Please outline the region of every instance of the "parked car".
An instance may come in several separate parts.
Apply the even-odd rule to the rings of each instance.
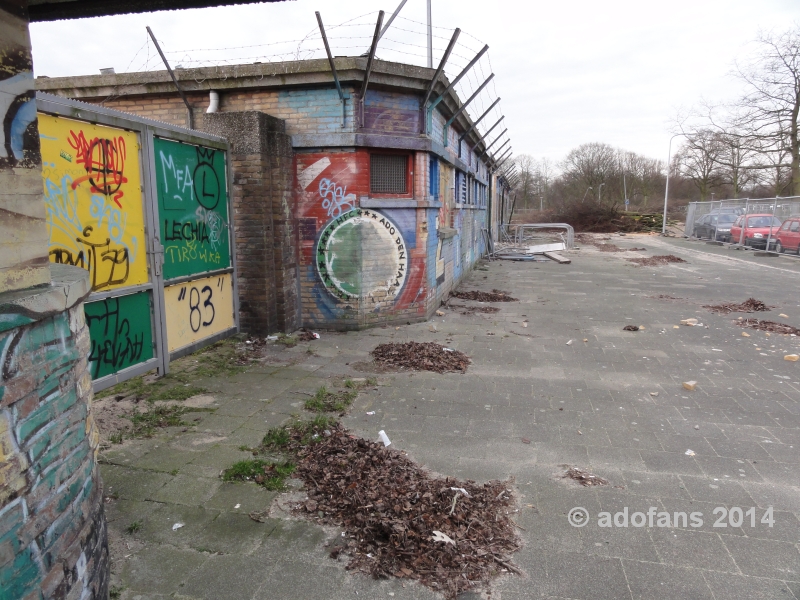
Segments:
[[[738,217],[734,214],[730,213],[723,213],[719,214],[711,213],[702,217],[695,223],[693,233],[694,237],[701,238],[706,238],[721,241],[729,241],[730,235],[731,227]]]
[[[732,242],[758,248],[766,248],[767,242],[771,234],[773,238],[781,226],[782,222],[776,217],[770,214],[752,214],[748,215],[739,216],[731,228],[730,233],[730,237]]]
[[[800,256],[800,217],[790,217],[784,221],[780,228],[774,235],[774,239],[772,247],[776,252],[781,253],[788,251],[793,251]]]

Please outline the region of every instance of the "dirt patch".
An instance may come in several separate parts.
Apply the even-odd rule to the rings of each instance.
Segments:
[[[458,299],[485,302],[513,302],[519,300],[510,296],[508,292],[501,291],[493,288],[492,292],[484,292],[475,290],[471,291],[454,291],[450,293],[450,296]]]
[[[792,326],[776,322],[756,319],[740,319],[733,322],[741,327],[749,328],[772,333],[800,335],[800,329]]]
[[[639,331],[640,327],[635,325],[627,325],[623,327],[623,331],[628,331],[635,332]]]
[[[498,307],[488,306],[471,306],[456,304],[449,304],[447,307],[461,310],[456,311],[463,315],[469,315],[477,313],[481,313],[490,314],[499,312],[500,309]]]
[[[352,436],[338,424],[313,434],[309,444],[307,431],[295,432],[287,445],[298,457],[296,475],[305,481],[309,499],[295,506],[295,514],[345,530],[344,537],[336,537],[329,557],[349,556],[348,569],[368,573],[377,578],[412,578],[452,599],[460,593],[487,585],[493,577],[507,570],[518,572],[508,558],[520,545],[509,513],[514,505],[508,482],[492,481],[482,484],[450,478],[436,478],[409,459],[403,452]]]
[[[563,477],[571,479],[586,487],[593,486],[603,486],[608,485],[609,481],[588,471],[575,467],[570,467]]]
[[[630,258],[625,260],[632,262],[640,266],[662,266],[674,263],[687,263],[685,260],[673,255],[661,255],[657,256],[642,258]]]
[[[747,313],[771,311],[771,308],[761,301],[754,298],[750,298],[741,303],[725,303],[717,305],[703,305],[703,308],[709,309],[712,312],[720,314],[728,314],[732,312],[743,312]]]
[[[470,363],[470,359],[462,352],[444,347],[434,342],[417,343],[412,341],[404,343],[388,343],[377,346],[371,353],[376,362],[399,369],[424,370],[440,373],[453,372],[465,372]]]

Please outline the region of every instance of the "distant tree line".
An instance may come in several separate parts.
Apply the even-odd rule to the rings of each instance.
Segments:
[[[715,104],[704,102],[675,119],[673,154],[670,166],[670,204],[679,205],[689,201],[747,197],[800,196],[800,131],[797,124],[800,111],[800,24],[781,34],[760,34],[756,41],[758,50],[744,63],[737,65],[735,74],[745,85],[740,97],[729,103]],[[658,211],[663,204],[666,170],[665,162],[601,143],[588,143],[571,150],[561,162],[521,155],[515,161],[518,178],[515,188],[518,208],[522,210],[558,210],[566,203],[594,202],[623,208],[627,198],[630,210],[645,212]]]

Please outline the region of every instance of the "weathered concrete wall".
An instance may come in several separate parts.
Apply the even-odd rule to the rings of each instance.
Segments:
[[[27,14],[27,2],[3,2],[0,8],[0,119],[2,123],[0,130],[0,292],[21,289],[49,282],[48,238],[41,184],[41,163],[34,94],[33,68]]]
[[[89,411],[92,395],[91,379],[88,371],[89,333],[84,319],[83,300],[89,292],[88,273],[75,267],[52,265],[53,281],[49,287],[0,295],[0,598],[5,599],[107,599],[108,551],[102,492],[96,460],[99,436]]]

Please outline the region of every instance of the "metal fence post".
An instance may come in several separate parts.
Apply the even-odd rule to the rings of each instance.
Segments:
[[[770,247],[772,236],[773,223],[775,218],[775,214],[777,207],[779,197],[776,196],[773,201],[772,220],[770,223],[770,227],[768,237],[766,244],[765,251],[770,252]]]

